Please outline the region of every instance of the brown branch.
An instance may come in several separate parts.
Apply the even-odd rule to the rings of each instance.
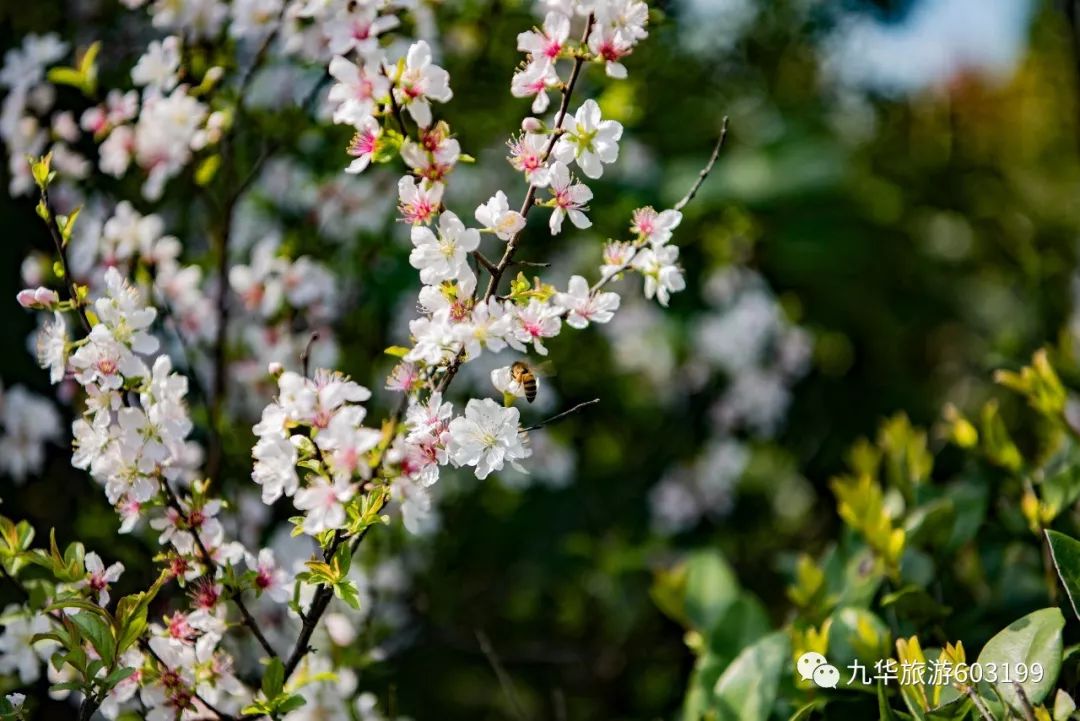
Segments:
[[[979,698],[973,686],[967,686],[964,690],[964,692],[969,698],[984,721],[995,721],[994,717]]]
[[[1035,711],[1022,685],[1014,679],[1013,686],[1021,705],[1021,709],[1025,721],[1036,721]]]
[[[220,472],[224,454],[222,434],[220,425],[226,391],[227,361],[227,336],[229,317],[229,247],[234,204],[230,200],[222,212],[222,226],[214,235],[217,258],[216,274],[218,281],[218,290],[215,309],[217,320],[217,331],[214,343],[212,387],[209,408],[210,445],[207,466],[207,477],[217,478]]]
[[[577,404],[569,409],[559,413],[536,424],[522,429],[522,432],[526,432],[536,430],[548,425],[559,421],[580,411],[585,408],[600,403],[600,398],[596,398]]]
[[[493,274],[497,270],[496,265],[481,252],[478,250],[472,252],[472,254],[477,261],[484,269]]]
[[[232,233],[233,213],[238,202],[256,179],[265,161],[284,144],[281,140],[264,149],[243,178],[233,183],[221,211],[220,227],[214,235],[216,258],[216,274],[219,286],[215,309],[218,321],[213,357],[213,377],[208,420],[210,434],[207,464],[207,476],[214,479],[220,474],[224,453],[221,429],[221,419],[226,391],[227,359],[227,336],[229,316],[229,247]],[[256,69],[265,60],[266,52],[274,37],[271,32],[241,82],[236,103],[237,117],[221,144],[222,165],[228,174],[236,176],[232,161],[237,129],[240,125],[244,98]],[[301,107],[307,111],[330,75],[325,75],[311,88]]]
[[[561,100],[554,123],[553,131],[544,150],[543,161],[549,157],[558,139],[567,114],[571,97],[586,59],[581,55],[575,57],[574,64],[567,82],[561,90]],[[524,226],[508,242],[502,257],[497,265],[492,271],[482,300],[485,302],[497,293],[499,283],[503,275],[513,262],[513,257],[523,237]],[[464,352],[460,350],[449,366],[437,389],[442,393],[453,380],[464,359]],[[535,205],[538,186],[530,182],[519,213],[526,219],[530,211]],[[581,40],[582,45],[586,45],[596,19],[590,13]]]
[[[712,153],[708,161],[699,173],[695,182],[683,198],[674,205],[673,209],[680,212],[694,197],[712,170],[719,156],[719,154],[725,142],[728,131],[728,117],[724,116],[719,137],[715,145]]]
[[[242,593],[239,589],[235,589],[235,593],[229,597],[240,611],[244,624],[271,658],[278,658],[277,654],[261,630],[256,620],[242,599]],[[198,548],[204,559],[211,577],[214,578],[219,568],[201,538],[198,528],[192,528],[192,535]],[[182,517],[189,526],[188,516],[182,505],[165,478],[161,478],[161,485],[168,504],[172,508]]]
[[[408,133],[404,121],[401,109],[394,95],[394,89],[395,81],[390,78],[385,66],[380,63],[380,73],[390,82],[389,97],[392,114],[396,121],[402,135],[407,137]]]
[[[570,100],[585,62],[585,58],[579,54],[575,59],[569,78],[562,90],[561,102],[555,118],[553,131],[544,151],[543,161],[549,157],[558,139],[568,112]],[[523,227],[508,242],[502,258],[489,281],[484,297],[484,301],[495,294],[502,276],[513,260],[513,256],[523,236]],[[530,184],[519,213],[525,218],[534,205],[537,188],[536,184]],[[582,45],[586,45],[594,23],[594,16],[590,14],[581,41]]]
[[[309,377],[309,365],[311,350],[313,345],[319,338],[319,333],[316,331],[311,333],[311,334],[300,357],[300,359],[303,375],[305,378]]]
[[[233,721],[234,717],[223,712],[218,709],[199,694],[194,686],[191,689],[193,697],[203,704],[210,711],[215,714],[220,721]],[[174,671],[168,665],[153,649],[145,639],[140,639],[139,644],[141,649],[146,653],[151,656],[158,665],[168,671]]]
[[[316,591],[309,609],[303,620],[303,624],[293,649],[284,665],[285,669],[285,680],[289,679],[305,656],[311,651],[310,640],[321,618],[333,597],[333,588],[328,585],[320,585]],[[324,550],[324,560],[329,561],[334,555],[345,538],[344,534],[339,531],[328,549]],[[350,550],[354,555],[371,526],[367,526],[351,541]]]
[[[333,588],[323,584],[316,591],[307,613],[302,616],[303,624],[293,649],[285,663],[285,680],[293,674],[305,656],[311,651],[310,640],[333,595]],[[499,263],[495,264],[479,253],[474,254],[478,262],[492,273],[483,297],[484,302],[496,294],[501,277],[514,262],[513,256],[521,241],[522,230],[510,239]],[[562,90],[562,98],[555,122],[555,129],[544,151],[544,159],[550,155],[558,138],[560,129],[567,114],[571,97],[586,58],[577,56],[569,78]],[[712,168],[726,137],[727,121],[725,116],[720,137],[709,161],[684,199],[677,204],[678,208],[684,207],[692,198]],[[594,398],[523,430],[531,431],[557,421],[599,401]],[[449,365],[437,389],[444,392],[452,381],[463,360],[463,354],[459,353]],[[537,186],[530,184],[519,212],[524,218],[534,206]],[[345,537],[339,530],[330,546],[324,552],[324,559],[330,560]],[[581,42],[586,44],[594,23],[594,17],[590,14]],[[351,550],[355,552],[371,526],[368,526],[352,541]],[[403,133],[404,125],[391,88],[391,103]],[[391,422],[396,422],[403,412],[404,402],[392,415]]]

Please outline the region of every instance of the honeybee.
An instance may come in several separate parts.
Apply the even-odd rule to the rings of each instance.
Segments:
[[[534,366],[524,361],[515,361],[510,368],[510,377],[512,381],[518,383],[523,391],[527,402],[532,403],[535,399],[537,394],[539,377],[548,376],[553,374],[550,367],[550,363],[546,362],[538,366]]]

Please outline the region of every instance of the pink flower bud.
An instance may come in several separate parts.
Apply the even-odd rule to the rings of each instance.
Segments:
[[[17,300],[20,305],[25,308],[36,309],[47,309],[52,307],[59,302],[59,295],[54,291],[44,287],[39,287],[34,289],[24,289],[17,294]]]
[[[272,376],[276,378],[282,375],[284,371],[283,365],[279,362],[271,362],[268,366],[268,373]]]
[[[542,131],[543,127],[543,123],[535,117],[530,116],[524,118],[521,125],[523,131],[527,133],[537,133]]]

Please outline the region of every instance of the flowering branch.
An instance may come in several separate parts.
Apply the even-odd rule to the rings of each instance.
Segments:
[[[548,158],[562,133],[563,125],[569,109],[570,100],[585,62],[584,55],[577,54],[569,78],[561,91],[561,102],[557,112],[553,130],[544,150],[542,161]],[[496,292],[503,274],[512,262],[523,232],[519,230],[510,240],[498,265],[492,273],[483,300],[489,299]],[[536,183],[530,183],[520,211],[521,217],[526,217],[534,205],[538,187]],[[595,14],[590,14],[586,21],[586,26],[581,39],[583,45],[587,43],[595,21]]]
[[[707,162],[688,191],[671,209],[679,213],[694,197],[712,170],[725,143],[728,131],[728,116],[724,116],[722,120],[721,129],[718,139]],[[616,265],[606,268],[601,278],[590,287],[590,295],[594,297],[598,295],[601,289],[611,281],[621,276],[621,274],[633,267],[640,254],[647,246],[647,238],[643,238],[634,244],[630,253]]]
[[[512,95],[533,98],[533,114],[547,111],[550,90],[561,98],[550,123],[527,117],[507,159],[528,184],[519,211],[512,211],[502,189],[476,210],[473,229],[442,202],[457,162],[473,162],[433,106],[453,99],[448,73],[432,61],[437,49],[417,40],[400,59],[378,36],[401,23],[390,3],[290,3],[274,12],[246,1],[233,4],[227,31],[256,53],[222,98],[213,92],[224,71],[210,68],[199,81],[183,63],[185,37],[199,38],[205,28],[165,14],[164,3],[153,3],[154,22],[178,33],[151,44],[130,75],[142,94],[111,95],[86,118],[100,146],[101,170],[120,177],[133,161],[146,175],[143,196],[160,199],[166,183],[201,154],[193,177],[206,188],[222,163],[221,204],[206,194],[214,215],[211,252],[204,265],[182,266],[180,241],[163,236],[163,221],[120,204],[101,235],[137,238],[138,252],[101,251],[92,315],[82,316],[88,334],[70,342],[61,312],[80,308],[82,289],[72,284],[68,304],[46,289],[24,291],[24,304],[58,311],[47,331],[45,362],[57,382],[70,374],[86,399],[73,426],[75,467],[87,469],[120,514],[125,533],[144,520],[161,535],[163,572],[181,586],[194,582],[188,604],[157,625],[139,629],[139,647],[158,665],[110,700],[119,706],[138,690],[148,715],[167,716],[203,706],[212,713],[279,718],[303,703],[295,676],[303,663],[331,663],[324,653],[309,659],[315,635],[334,598],[356,608],[360,600],[349,567],[372,526],[390,521],[383,511],[392,507],[408,530],[417,532],[432,508],[429,488],[445,466],[469,467],[479,480],[532,456],[528,434],[597,403],[589,400],[533,425],[522,425],[516,398],[533,401],[542,384],[526,356],[547,354],[546,338],[612,319],[621,299],[575,274],[563,289],[521,271],[500,289],[509,268],[549,268],[549,263],[516,260],[529,214],[546,208],[551,235],[562,233],[564,222],[586,229],[592,191],[576,174],[595,180],[617,157],[623,125],[603,117],[596,100],[586,99],[571,116],[571,101],[586,65],[603,66],[609,78],[626,77],[620,61],[647,35],[648,8],[636,0],[569,1],[545,16],[543,25],[517,36],[528,60],[511,81]],[[234,155],[245,97],[257,70],[278,46],[324,64],[332,84],[325,115],[354,129],[346,174],[358,174],[372,165],[405,163],[398,185],[401,217],[411,226],[409,263],[420,272],[419,317],[410,322],[409,346],[387,349],[400,359],[386,387],[402,392],[401,401],[379,428],[365,425],[370,390],[339,373],[310,365],[331,327],[323,311],[334,285],[331,270],[305,257],[289,260],[275,242],[256,244],[248,264],[232,264],[230,250],[247,204],[239,201],[285,138],[268,143],[239,182]],[[313,538],[319,549],[295,577],[277,566],[268,547],[255,553],[227,538],[216,516],[224,504],[208,492],[221,478],[226,389],[243,372],[252,389],[237,403],[261,395],[268,380],[277,387],[254,429],[252,477],[268,507],[286,497],[295,509],[294,531]],[[685,284],[671,234],[717,157],[719,145],[689,194],[672,210],[637,209],[631,225],[634,240],[604,250],[603,279],[614,268],[642,273],[646,296],[665,304]],[[215,376],[207,396],[210,449],[203,473],[187,403],[188,380],[174,370],[152,327],[159,310],[146,302],[158,293],[179,334],[196,330],[203,343],[186,352],[206,361]],[[444,395],[463,363],[508,348],[522,356],[491,375],[503,399],[470,398],[458,412]],[[229,627],[229,600],[268,661],[259,692],[252,693],[231,675],[232,655],[220,645]],[[287,656],[276,653],[244,597],[249,590],[299,615],[300,627]],[[100,591],[115,579],[95,563],[69,572]],[[248,330],[270,348],[241,354]],[[483,238],[498,238],[498,257],[480,248]],[[205,270],[217,287],[211,295],[198,284]],[[243,312],[260,322],[238,332]],[[65,241],[71,222],[50,227]],[[250,364],[270,370],[252,382]],[[569,74],[560,79],[558,63],[570,63]],[[332,213],[348,218],[348,204]],[[319,95],[319,81],[304,105]]]
[[[219,567],[204,542],[198,529],[198,524],[193,523],[166,479],[162,477],[161,486],[169,506],[190,526],[197,530],[192,535],[204,562],[209,570],[209,576],[212,580],[218,575]],[[243,600],[241,589],[234,589],[234,593],[230,596],[230,600],[236,605],[242,616],[243,624],[247,627],[270,658],[277,658],[277,654],[263,633],[254,617]]]
[[[551,135],[539,160],[541,164],[547,161],[562,133],[562,128],[568,112],[571,97],[585,61],[584,54],[576,54],[568,81],[561,89],[561,100]],[[496,294],[501,278],[511,264],[524,230],[524,221],[509,240],[498,264],[488,268],[490,275],[486,289],[481,300],[485,302]],[[447,369],[439,386],[439,391],[444,392],[449,386],[464,360],[464,352],[459,352]],[[537,182],[530,182],[519,212],[520,217],[524,220],[535,205],[538,186]],[[587,18],[581,41],[584,46],[587,42],[595,22],[595,15],[590,13]]]

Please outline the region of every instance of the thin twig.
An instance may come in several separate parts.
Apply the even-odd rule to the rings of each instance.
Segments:
[[[233,721],[234,717],[221,711],[211,704],[192,687],[191,691],[195,699],[202,703],[206,708],[217,716],[220,721]],[[139,641],[140,648],[154,659],[156,663],[167,671],[175,671],[175,669],[171,669],[168,665],[153,649],[145,638]]]
[[[62,232],[57,223],[55,210],[50,203],[47,189],[41,188],[41,201],[47,215],[46,222],[48,229],[61,263],[61,268],[68,288],[70,299],[86,332],[89,333],[91,329],[91,324],[84,309],[82,300],[78,297],[77,284],[71,273]]]
[[[575,59],[569,78],[562,91],[560,106],[556,114],[554,125],[556,132],[552,132],[544,151],[543,161],[550,156],[558,139],[569,109],[570,100],[584,65],[585,58],[579,55]],[[523,227],[509,241],[497,268],[490,279],[484,297],[485,301],[496,292],[503,273],[512,262],[514,254],[523,236]],[[521,216],[526,217],[535,203],[535,198],[538,187],[534,184],[530,184],[520,211]],[[581,40],[582,45],[586,45],[595,20],[590,13]]]
[[[244,624],[271,658],[278,658],[277,654],[263,633],[256,620],[244,602],[239,591],[229,597],[240,611]],[[191,534],[207,566],[209,574],[213,579],[216,575],[218,567],[202,539],[198,528],[193,528]],[[174,509],[189,525],[188,516],[182,505],[170,486],[167,479],[161,477],[161,483],[168,505]]]
[[[311,332],[311,334],[300,357],[300,359],[303,375],[305,378],[309,377],[309,365],[311,350],[314,343],[319,339],[319,335],[318,331]]]
[[[251,63],[245,71],[238,87],[238,97],[237,106],[239,111],[249,87],[258,69],[265,60],[269,49],[273,42],[278,36],[281,26],[281,21],[285,11],[283,9],[279,14],[277,23],[271,32],[267,34],[256,53]]]
[[[680,211],[692,200],[712,170],[725,143],[728,130],[728,117],[724,115],[720,134],[708,161],[699,173],[697,178],[686,194],[674,205],[673,209]],[[634,247],[633,252],[620,266],[607,273],[590,288],[590,294],[595,296],[603,287],[631,267],[638,254],[647,244],[643,242]]]
[[[995,721],[993,716],[979,697],[972,686],[967,686],[965,692],[973,704],[985,721]]]
[[[482,267],[490,273],[494,273],[497,269],[495,264],[480,251],[478,250],[472,252],[473,256]]]
[[[408,132],[405,125],[401,109],[394,95],[394,82],[390,77],[386,69],[385,65],[380,64],[380,73],[390,82],[389,97],[391,106],[392,114],[395,119],[400,131],[403,136],[408,136]]]
[[[1018,681],[1013,680],[1012,684],[1019,700],[1025,721],[1036,721],[1035,711],[1022,686]]]
[[[555,688],[552,693],[555,716],[556,721],[567,721],[567,712],[565,695],[561,688]]]
[[[329,585],[322,585],[317,588],[310,607],[306,615],[299,635],[291,653],[285,664],[285,680],[289,679],[307,653],[311,651],[310,640],[319,621],[326,610],[333,596],[333,588]],[[343,533],[339,531],[328,549],[324,553],[324,560],[329,561],[334,555],[345,537]],[[350,550],[354,554],[363,540],[371,526],[367,526],[351,541]]]
[[[578,412],[586,407],[600,403],[600,398],[595,398],[578,404],[569,409],[559,413],[536,424],[522,429],[522,432],[527,432],[539,429],[545,426],[553,423]]]
[[[675,211],[681,211],[694,197],[712,170],[718,158],[720,152],[725,142],[728,130],[728,116],[723,117],[720,135],[715,145],[712,153],[705,167],[700,171],[697,179],[685,196],[672,207]]]
[[[517,696],[511,679],[499,660],[487,636],[483,631],[476,629],[474,632],[481,650],[489,662],[504,693],[516,717],[521,721],[526,721],[528,717]]]
[[[263,149],[242,181],[238,184],[231,197],[234,203],[255,182],[265,162],[284,146],[287,140],[292,140],[293,138],[284,138],[280,137],[272,142],[264,144]],[[311,110],[322,88],[333,78],[326,72],[313,86],[300,104],[301,109],[307,112]]]

